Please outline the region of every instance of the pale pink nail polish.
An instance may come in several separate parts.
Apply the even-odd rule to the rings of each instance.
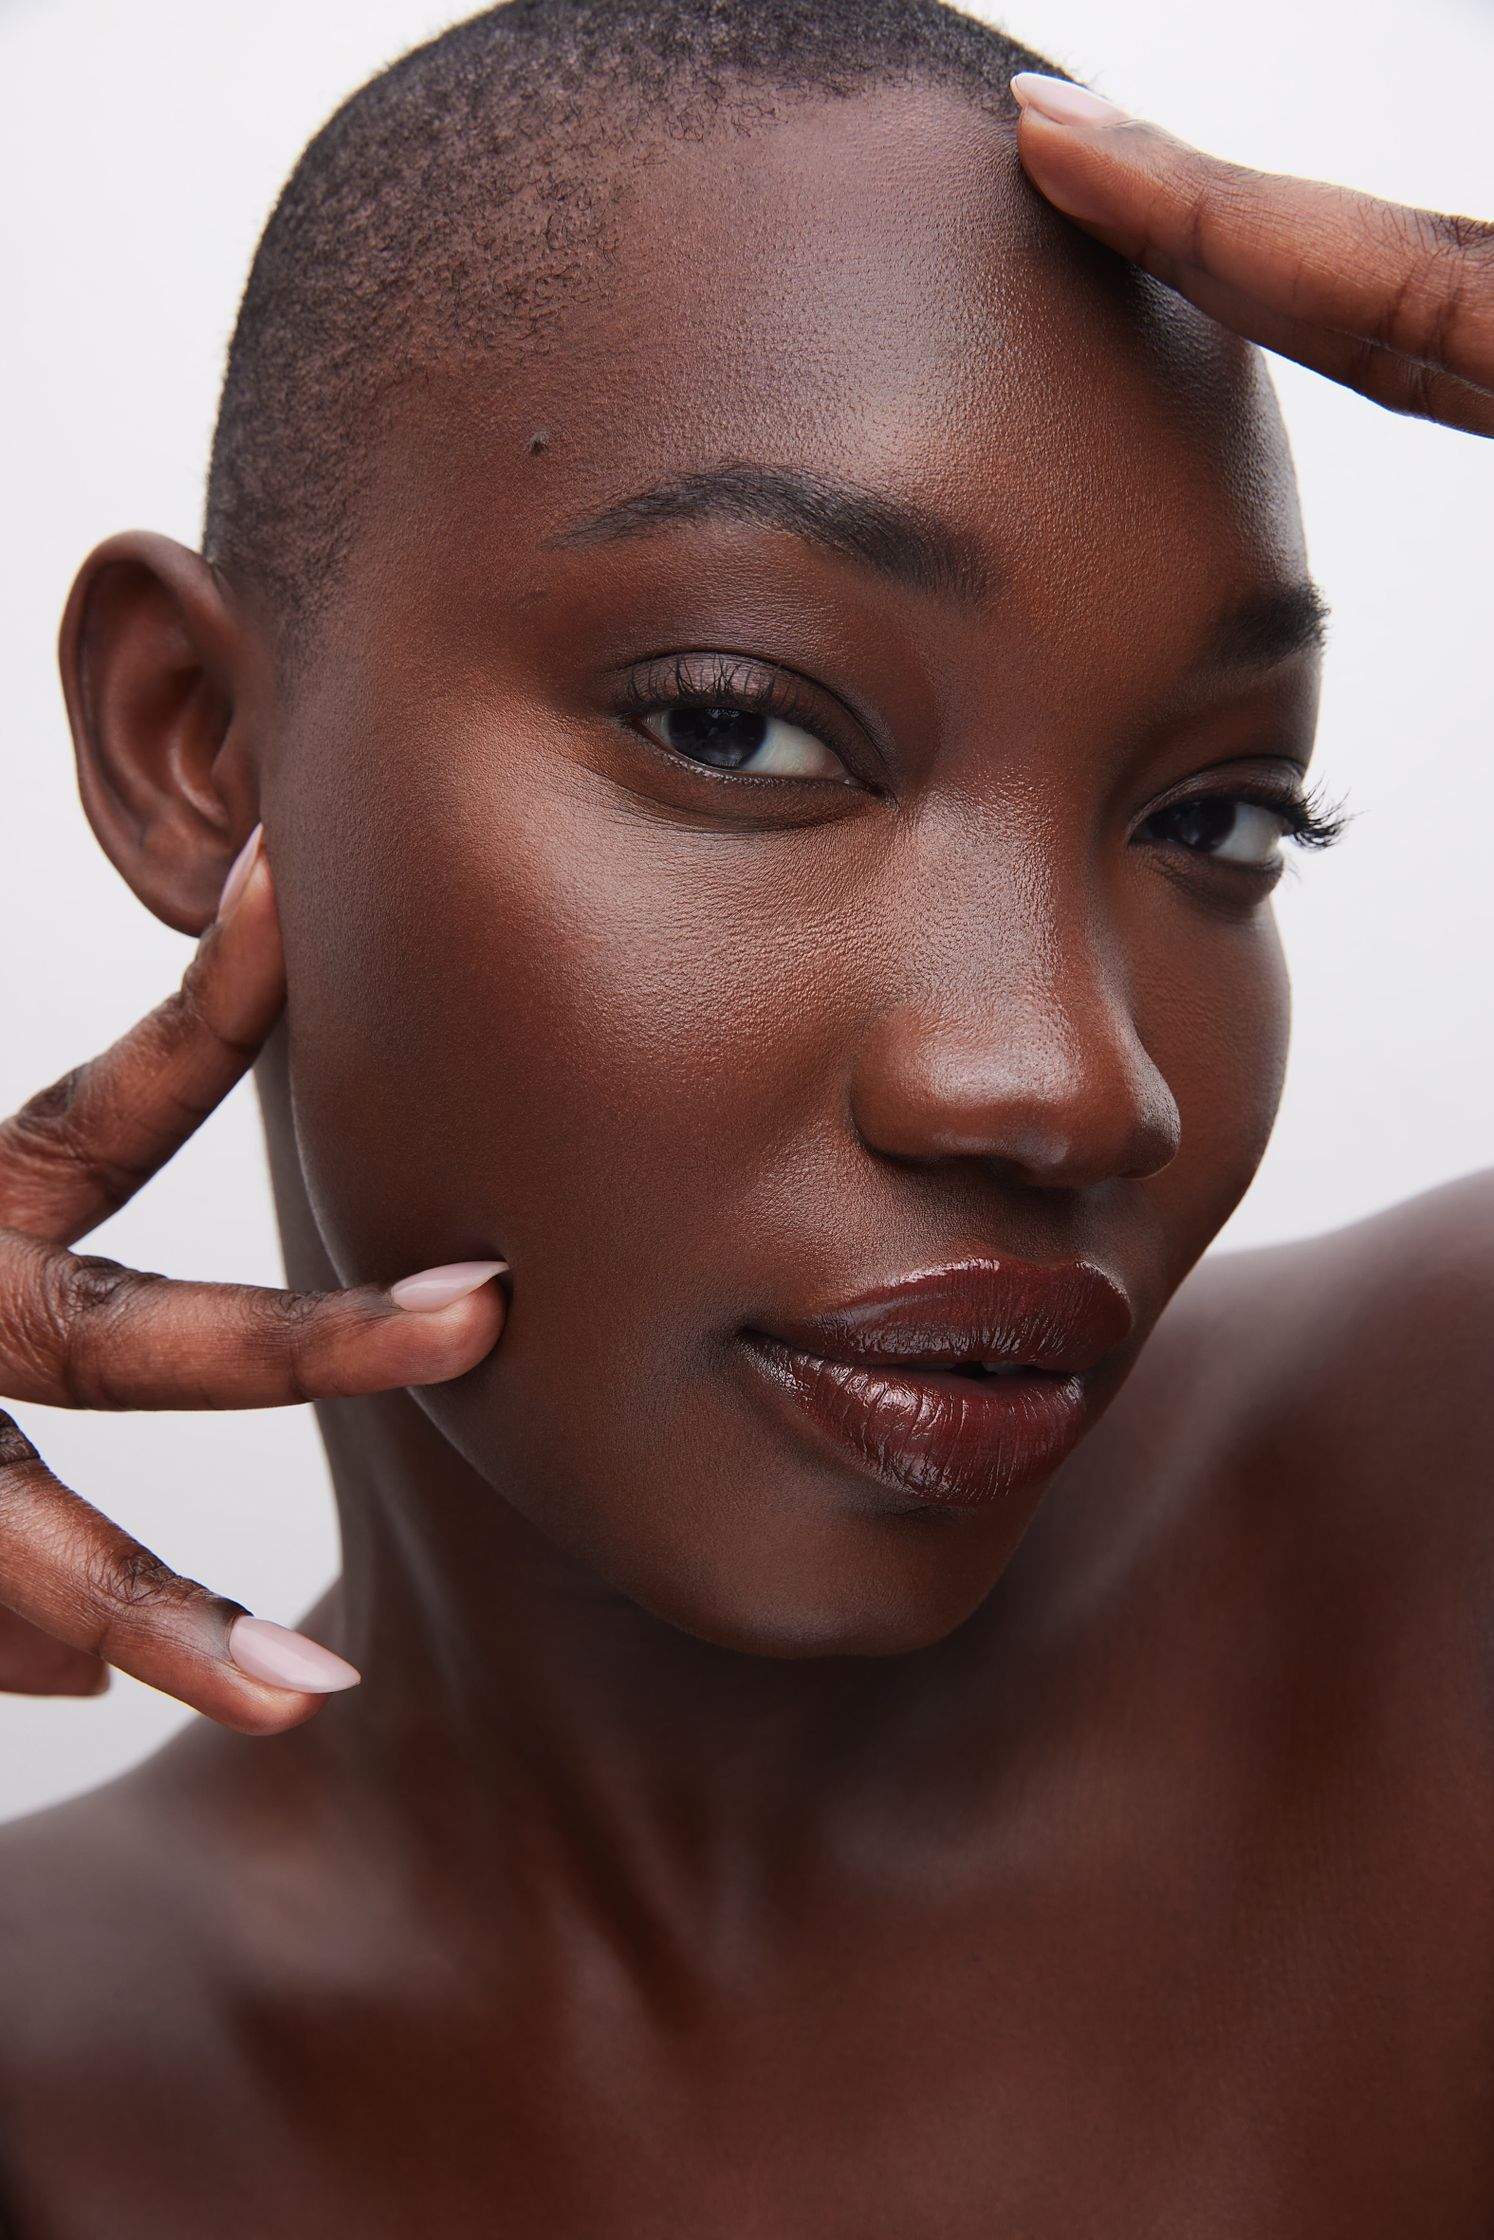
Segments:
[[[508,1263],[498,1260],[460,1262],[430,1269],[399,1280],[390,1287],[389,1296],[394,1303],[406,1311],[420,1313],[435,1312],[468,1295],[507,1269]]]
[[[262,823],[257,823],[230,868],[221,891],[217,914],[220,921],[228,917],[242,894],[255,867],[262,842],[263,828]]]
[[[297,1692],[328,1693],[351,1687],[359,1682],[362,1676],[348,1661],[290,1628],[255,1616],[241,1615],[232,1622],[228,1635],[229,1658],[243,1671],[268,1685]]]
[[[1103,124],[1127,121],[1127,111],[1068,80],[1040,73],[1024,72],[1014,75],[1010,82],[1013,94],[1024,108],[1030,108],[1052,121],[1062,124]]]

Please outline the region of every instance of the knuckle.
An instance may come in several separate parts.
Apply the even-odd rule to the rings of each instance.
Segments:
[[[0,1128],[0,1152],[12,1183],[34,1174],[44,1190],[60,1166],[81,1179],[98,1207],[98,1219],[125,1202],[139,1188],[148,1171],[109,1156],[96,1142],[101,1116],[95,1090],[96,1072],[92,1064],[76,1067],[30,1099]]]
[[[1486,283],[1494,280],[1494,223],[1452,213],[1422,212],[1434,247],[1461,260],[1471,257],[1482,268]]]
[[[1494,362],[1494,225],[1461,216],[1418,209],[1397,212],[1394,222],[1404,263],[1404,275],[1389,298],[1375,339],[1422,359],[1435,370],[1472,373],[1475,369],[1464,361],[1476,356],[1486,363]]]
[[[164,998],[139,1031],[148,1049],[156,1082],[154,1095],[163,1109],[176,1112],[184,1119],[199,1123],[208,1108],[183,1099],[178,1090],[167,1085],[178,1082],[191,1068],[186,1063],[195,1047],[213,1033],[192,993],[195,966],[190,966],[181,987]]]
[[[1198,161],[1197,189],[1200,196],[1230,203],[1237,208],[1254,205],[1259,198],[1262,186],[1262,177],[1259,171],[1240,161],[1228,158],[1212,157]]]
[[[188,966],[180,986],[159,1004],[151,1019],[163,1056],[172,1055],[197,1034],[205,1023],[201,1000],[202,988],[202,962],[199,954]]]
[[[76,1106],[86,1078],[86,1068],[78,1065],[27,1100],[12,1117],[9,1126],[24,1134],[31,1132],[46,1136],[68,1120]]]
[[[92,1601],[130,1612],[166,1600],[175,1601],[181,1599],[177,1591],[183,1583],[167,1564],[144,1547],[132,1546],[92,1557],[86,1568],[86,1585]]]
[[[24,1304],[21,1321],[32,1352],[53,1363],[65,1406],[109,1408],[117,1403],[107,1372],[111,1336],[147,1293],[165,1279],[97,1256],[60,1254],[48,1257],[33,1295]]]
[[[28,1099],[0,1126],[0,1147],[7,1166],[49,1168],[60,1158],[71,1159],[78,1139],[78,1113],[86,1088],[87,1068],[77,1066]]]
[[[110,1664],[139,1636],[141,1623],[189,1608],[207,1596],[200,1583],[184,1578],[151,1551],[133,1542],[91,1552],[85,1559],[78,1583],[79,1596],[92,1615],[85,1647],[93,1655]]]
[[[269,1316],[278,1333],[294,1338],[325,1319],[328,1297],[325,1293],[281,1290],[270,1292],[266,1303]]]
[[[1211,265],[1216,244],[1221,235],[1232,235],[1248,222],[1259,198],[1260,176],[1242,164],[1226,159],[1196,159],[1188,171],[1182,255],[1186,263]]]
[[[298,1404],[321,1396],[322,1386],[310,1373],[312,1341],[326,1327],[326,1294],[291,1292],[272,1293],[264,1303],[265,1320],[261,1326],[268,1351],[280,1365],[287,1390]]]
[[[100,1317],[117,1313],[127,1297],[148,1279],[116,1262],[94,1255],[65,1255],[52,1263],[64,1319],[69,1322],[84,1317]]]
[[[1207,261],[1206,244],[1211,217],[1213,213],[1210,183],[1198,177],[1189,183],[1182,205],[1181,220],[1175,254],[1177,259],[1186,265],[1204,265]]]
[[[0,1409],[0,1473],[32,1466],[41,1461],[38,1451],[10,1414]]]

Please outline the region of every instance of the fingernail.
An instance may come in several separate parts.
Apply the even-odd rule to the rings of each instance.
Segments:
[[[505,1260],[456,1262],[424,1271],[398,1281],[390,1287],[389,1296],[395,1304],[406,1311],[418,1313],[435,1312],[472,1293],[509,1267]]]
[[[298,1692],[329,1693],[357,1685],[362,1677],[351,1663],[292,1629],[255,1616],[241,1615],[232,1622],[228,1635],[229,1658],[245,1673],[269,1685]]]
[[[1023,108],[1030,108],[1051,121],[1061,124],[1105,124],[1128,120],[1128,113],[1118,106],[1065,79],[1040,73],[1024,72],[1014,75],[1010,82],[1012,91]]]
[[[259,855],[263,831],[262,823],[257,823],[233,863],[227,875],[220,895],[217,916],[220,921],[229,916],[247,884]]]

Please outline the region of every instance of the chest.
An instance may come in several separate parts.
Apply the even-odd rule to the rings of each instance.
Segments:
[[[519,1968],[492,1985],[458,1980],[399,2009],[386,1999],[318,2001],[208,2028],[163,1996],[155,2012],[72,2064],[64,2094],[25,2109],[21,2240],[123,2240],[211,2229],[225,2240],[465,2235],[624,2240],[698,2232],[729,2240],[1067,2239],[1093,2231],[1126,2240],[1303,2240],[1481,2236],[1494,2206],[1489,1950],[1404,1877],[1393,1886],[1361,1844],[1312,1854],[1309,1827],[1257,1841],[1197,1825],[1184,1843],[1175,1819],[1121,1858],[1047,1842],[1028,1860],[1016,1840],[984,1890],[929,1888],[894,1914],[826,1916],[792,1964],[705,1995],[656,1971],[646,2004],[616,1976]]]
[[[927,1796],[874,1844],[876,1884],[833,1876],[797,1911],[793,1935],[746,1942],[735,1965],[704,1964],[664,1915],[587,1946],[498,1921],[458,1949],[425,1907],[418,1963],[402,1939],[320,1916],[293,1952],[223,1950],[233,1865],[215,1877],[201,1950],[140,1899],[124,1934],[55,1941],[0,2035],[0,2071],[24,2240],[265,2240],[467,2240],[1088,2240],[1484,2240],[1494,2226],[1494,1821],[1488,1773],[1486,1651],[1469,1595],[1418,1602],[1407,1565],[1383,1565],[1352,1592],[1315,1543],[1299,1539],[1252,1572],[1218,1535],[1126,1569],[995,1677],[968,1759],[979,1810],[949,1822]],[[1252,1480],[1239,1543],[1260,1549],[1261,1486]],[[1076,1546],[1061,1547],[1058,1574],[1080,1578]]]

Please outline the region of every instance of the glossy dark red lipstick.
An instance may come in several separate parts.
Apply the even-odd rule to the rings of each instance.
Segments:
[[[743,1334],[754,1366],[783,1403],[818,1437],[833,1442],[876,1477],[925,1503],[983,1506],[1032,1484],[1056,1469],[1082,1435],[1093,1415],[1094,1371],[1133,1329],[1133,1311],[1121,1287],[1089,1262],[1073,1261],[1044,1265],[1004,1258],[967,1263],[896,1281],[811,1314],[780,1317]]]

